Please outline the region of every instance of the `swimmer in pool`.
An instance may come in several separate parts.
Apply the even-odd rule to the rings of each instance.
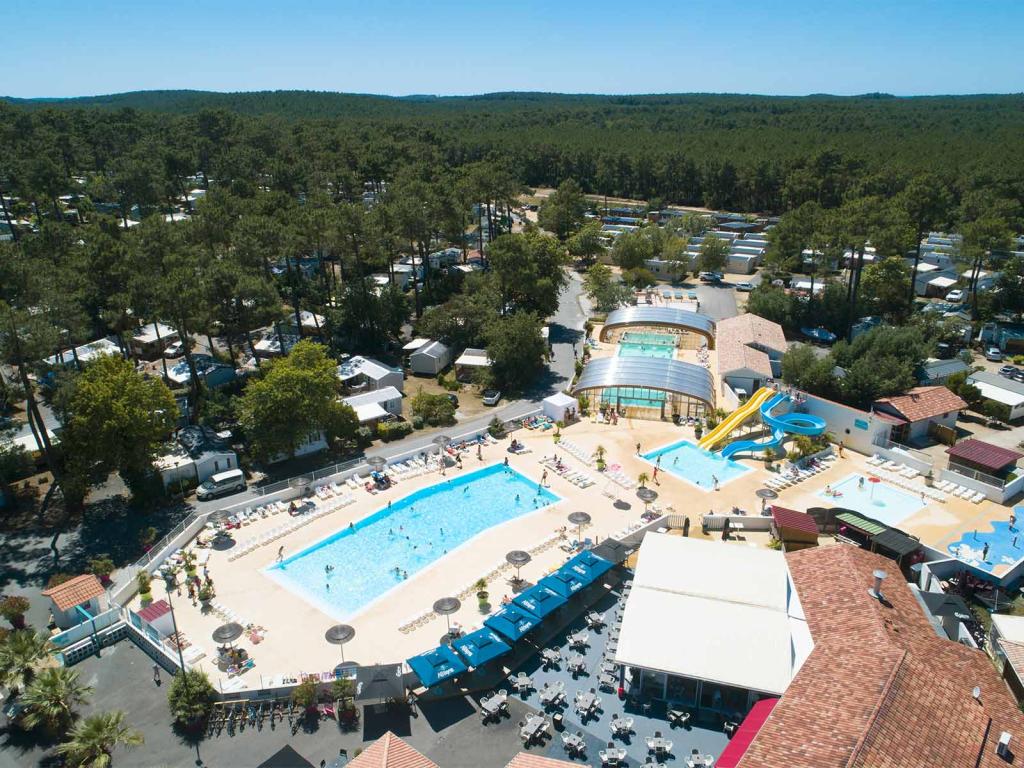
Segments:
[[[517,502],[517,504],[520,500],[520,495],[518,494],[516,494],[515,498],[515,502]]]

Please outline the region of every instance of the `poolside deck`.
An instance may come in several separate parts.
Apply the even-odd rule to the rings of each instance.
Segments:
[[[509,458],[510,466],[537,482],[544,471],[539,459],[557,452],[570,467],[588,472],[597,483],[582,489],[549,472],[549,486],[563,501],[488,530],[389,591],[383,598],[344,620],[356,627],[356,637],[344,647],[345,658],[362,663],[399,661],[434,646],[447,628],[443,617],[435,618],[407,633],[398,630],[416,616],[429,611],[436,598],[462,592],[479,577],[486,577],[493,605],[513,591],[506,581],[512,572],[502,569],[494,576],[509,549],[534,550],[534,560],[522,569],[522,577],[534,582],[569,558],[558,546],[558,531],[568,525],[570,539],[575,532],[565,519],[571,511],[586,510],[593,518],[583,535],[597,541],[638,523],[643,506],[634,493],[611,484],[592,467],[588,467],[556,446],[551,432],[521,430],[514,435],[532,451],[518,456],[506,452],[507,442],[484,448],[481,463],[472,451],[464,457],[465,472]],[[286,557],[409,493],[442,479],[436,475],[421,475],[375,495],[356,490],[356,502],[320,518],[289,535],[232,562],[226,552],[210,551],[208,570],[215,583],[218,601],[243,619],[268,630],[258,646],[243,638],[241,642],[257,662],[241,679],[246,687],[260,687],[276,676],[330,670],[340,661],[339,648],[325,644],[323,632],[340,618],[327,615],[261,573],[276,557],[277,547],[284,544]],[[643,452],[693,436],[693,429],[655,421],[621,419],[616,427],[585,420],[568,427],[563,434],[587,451],[604,446],[608,464],[619,464],[627,478],[652,473],[652,465],[635,454],[638,441]],[[754,493],[768,476],[761,461],[746,459],[740,461],[754,469],[714,491],[704,491],[664,472],[650,486],[659,492],[658,506],[691,518],[690,536],[701,537],[700,516],[709,511],[727,512],[735,505],[756,516],[761,506]],[[938,549],[976,527],[1007,518],[1008,509],[986,502],[976,505],[955,498],[944,504],[932,503],[902,522],[900,527]],[[200,664],[216,683],[230,683],[226,675],[212,664],[214,644],[209,635],[224,620],[190,605],[184,595],[175,601],[179,629],[208,655]],[[798,509],[823,505],[817,492],[853,472],[867,472],[866,458],[847,450],[844,458],[813,479],[782,491],[778,503]],[[452,618],[467,630],[479,626],[483,618],[472,595]],[[253,537],[282,523],[281,515],[245,526],[239,538]],[[767,535],[737,532],[735,546],[765,546]],[[163,596],[163,580],[153,581],[155,600]],[[601,492],[606,489],[618,491],[619,502]]]

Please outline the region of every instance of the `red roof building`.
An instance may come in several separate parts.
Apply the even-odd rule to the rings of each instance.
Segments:
[[[531,754],[524,752],[520,752],[507,764],[505,768],[566,768],[572,766],[579,768],[580,764]]]
[[[352,768],[440,768],[434,762],[423,755],[392,732],[388,731],[347,764]]]
[[[1017,451],[990,444],[974,438],[969,438],[961,441],[946,451],[950,458],[950,463],[981,471],[990,474],[995,474],[1016,465],[1019,459],[1024,458],[1024,454]]]
[[[56,586],[42,591],[42,595],[49,597],[51,601],[51,611],[58,628],[66,629],[82,622],[86,618],[76,609],[81,608],[94,616],[106,608],[105,590],[98,578],[91,574],[84,574],[73,578]]]
[[[786,508],[773,504],[771,508],[772,520],[772,535],[779,541],[783,542],[787,551],[792,551],[809,546],[816,546],[819,532],[818,525],[812,516],[806,513]]]
[[[839,544],[786,554],[789,569],[814,640],[815,647],[737,764],[738,768],[930,768],[967,766],[994,768],[1023,764],[1021,758],[1005,759],[996,754],[1000,735],[1007,731],[1017,747],[1024,738],[1024,716],[984,652],[939,637],[891,560],[851,546]],[[888,570],[880,601],[869,594],[875,569]],[[981,690],[978,699],[971,694],[976,685]]]
[[[876,400],[871,407],[876,414],[887,416],[897,422],[893,430],[892,437],[894,441],[904,443],[926,437],[932,424],[953,428],[960,412],[968,406],[960,397],[944,386],[923,386],[909,390],[906,394]]]

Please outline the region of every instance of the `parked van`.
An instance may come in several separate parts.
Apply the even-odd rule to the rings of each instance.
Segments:
[[[202,501],[242,491],[247,487],[243,472],[239,469],[232,469],[212,475],[208,480],[199,485],[197,492],[197,498]]]

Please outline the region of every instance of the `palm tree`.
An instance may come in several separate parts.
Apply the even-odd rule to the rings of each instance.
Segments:
[[[640,488],[644,488],[649,480],[650,479],[647,473],[641,473],[638,477],[638,484]]]
[[[140,732],[125,725],[123,712],[115,710],[91,716],[78,723],[70,732],[68,740],[57,747],[57,752],[67,757],[70,764],[79,768],[108,768],[111,763],[111,752],[120,745],[130,748],[144,743],[144,738]]]
[[[0,683],[8,686],[16,690],[26,686],[33,680],[36,665],[47,656],[52,647],[47,639],[31,630],[22,630],[10,633],[0,645]]]
[[[56,667],[43,670],[28,686],[19,699],[28,711],[23,720],[27,728],[35,728],[41,725],[56,728],[65,725],[71,721],[75,707],[85,703],[93,691],[92,687],[80,684],[78,672],[66,667]]]

